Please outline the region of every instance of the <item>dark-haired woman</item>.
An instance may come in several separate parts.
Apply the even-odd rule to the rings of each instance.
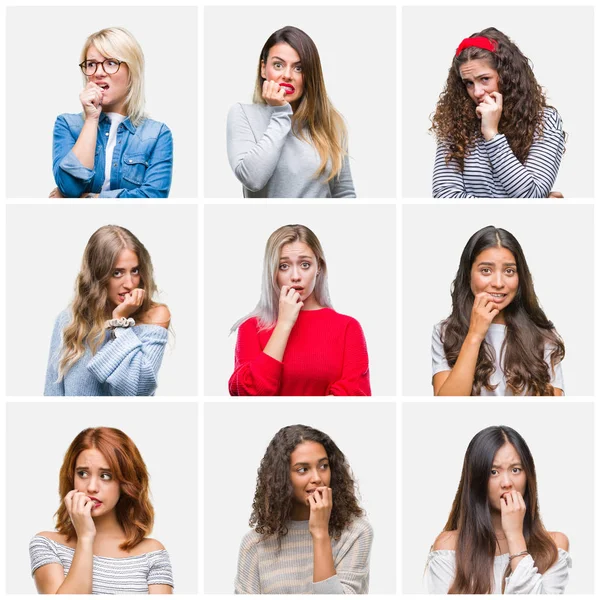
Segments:
[[[29,546],[32,573],[39,594],[172,594],[173,580],[169,556],[162,544],[156,540],[146,537],[152,530],[155,512],[150,501],[149,476],[143,459],[137,447],[127,435],[118,429],[101,427],[86,429],[77,435],[66,452],[60,472],[59,489],[62,501],[57,513],[56,531],[41,532],[32,539]]]
[[[458,47],[452,62],[445,88],[440,97],[432,122],[432,130],[438,142],[433,178],[433,196],[440,198],[492,197],[505,198],[515,197],[544,198],[549,196],[557,175],[565,145],[561,118],[555,109],[547,105],[543,89],[537,82],[527,58],[506,35],[494,28],[488,28],[463,40]]]
[[[509,427],[501,426],[485,428],[472,439],[466,451],[460,483],[444,531],[438,536],[428,558],[425,575],[428,593],[477,594],[561,594],[565,592],[571,565],[568,539],[563,533],[546,531],[541,520],[538,502],[535,465],[529,448],[519,433]]]
[[[250,523],[253,529],[246,534],[241,543],[235,587],[235,593],[260,594],[368,594],[369,578],[369,561],[372,538],[372,529],[357,501],[354,480],[345,456],[329,436],[308,426],[292,425],[281,429],[271,441],[260,464]]]
[[[356,198],[348,161],[346,127],[341,115],[336,111],[327,95],[318,51],[314,42],[307,34],[295,27],[287,26],[273,33],[266,42],[260,54],[253,104],[235,104],[229,112],[227,126],[227,145],[229,162],[236,176],[243,186],[244,196],[260,198],[271,197]]]
[[[433,387],[435,396],[448,396],[563,395],[564,386],[561,365],[565,352],[564,343],[540,306],[534,289],[533,282],[522,248],[514,236],[506,230],[488,226],[475,233],[469,240],[462,253],[452,292],[452,314],[434,327],[432,342]]]

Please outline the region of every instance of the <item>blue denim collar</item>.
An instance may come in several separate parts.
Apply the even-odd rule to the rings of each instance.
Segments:
[[[128,129],[132,135],[136,130],[136,126],[131,123],[129,116],[122,122],[122,125]],[[106,120],[110,121],[109,117],[104,113],[102,113],[99,122],[101,123],[105,120]]]

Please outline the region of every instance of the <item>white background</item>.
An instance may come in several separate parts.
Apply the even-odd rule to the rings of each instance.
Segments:
[[[403,500],[403,566],[403,593],[418,593],[422,591],[422,578],[429,549],[446,523],[459,482],[465,453],[470,440],[481,430],[490,426],[504,425],[514,428],[525,440],[535,461],[541,518],[548,531],[562,531],[569,539],[573,564],[567,590],[569,594],[593,593],[594,554],[593,533],[594,511],[593,411],[590,403],[541,402],[533,403],[516,400],[499,403],[405,403],[403,407],[402,443],[403,447],[402,477],[404,490],[419,489],[417,494],[405,493]]]
[[[8,403],[8,416],[7,486],[15,492],[9,495],[7,504],[8,526],[7,530],[8,564],[8,592],[13,593],[35,593],[35,587],[27,560],[29,540],[37,533],[54,529],[53,516],[62,501],[58,493],[59,473],[66,451],[74,438],[85,428],[103,426],[119,428],[130,437],[139,449],[150,476],[151,500],[155,510],[155,526],[150,536],[160,541],[170,554],[176,593],[193,593],[197,592],[196,573],[198,560],[196,535],[198,515],[194,505],[186,504],[185,498],[196,494],[198,476],[197,439],[198,410],[195,403],[108,402],[96,403]]]
[[[10,314],[24,316],[9,319],[5,328],[8,351],[7,391],[12,396],[43,395],[50,340],[56,318],[71,302],[85,247],[91,235],[102,225],[114,224],[127,228],[144,244],[152,259],[155,278],[160,293],[157,299],[168,305],[172,315],[171,330],[159,376],[157,395],[193,395],[197,393],[197,367],[198,361],[197,320],[198,316],[197,301],[197,207],[190,205],[72,205],[9,205],[7,213],[7,288],[14,291],[7,295],[7,307]]]
[[[197,9],[193,7],[127,7],[109,8],[105,6],[73,7],[11,7],[7,13],[7,109],[10,116],[7,123],[8,164],[7,193],[9,197],[47,197],[55,185],[52,172],[52,135],[56,117],[63,113],[79,113],[83,110],[78,96],[83,88],[83,77],[79,66],[81,49],[89,35],[105,27],[118,26],[127,28],[141,45],[146,60],[146,112],[149,117],[166,124],[172,131],[174,143],[174,161],[171,197],[191,197],[197,195],[198,143],[197,87],[198,83],[197,44]]]
[[[435,139],[428,131],[438,98],[444,88],[455,51],[461,40],[492,25],[506,34],[532,62],[536,79],[546,90],[548,103],[557,109],[563,120],[563,126],[568,135],[566,148],[554,189],[562,192],[566,198],[591,196],[594,190],[593,133],[595,113],[592,107],[594,83],[593,52],[593,20],[591,7],[557,6],[551,7],[517,6],[507,7],[479,5],[469,6],[436,7],[434,19],[429,7],[404,7],[403,12],[402,42],[403,52],[403,106],[402,110],[403,142],[403,196],[408,197],[431,197],[432,174],[436,147]]]
[[[319,51],[328,96],[337,110],[344,116],[348,127],[350,166],[358,198],[394,197],[396,193],[396,84],[396,56],[395,11],[393,7],[280,6],[274,7],[235,7],[235,18],[230,7],[210,7],[206,9],[204,34],[205,54],[204,114],[205,180],[204,192],[207,197],[242,197],[242,187],[229,166],[226,147],[226,120],[229,109],[236,102],[251,103],[261,49],[271,34],[284,26],[293,25],[305,31],[314,41]]]
[[[205,452],[204,466],[206,494],[204,508],[205,593],[232,593],[240,541],[247,531],[256,484],[256,474],[269,442],[281,427],[297,424],[307,425],[327,433],[346,456],[359,486],[360,500],[374,531],[370,568],[370,594],[387,594],[395,592],[395,521],[396,501],[395,418],[396,408],[394,403],[303,402],[299,403],[228,403],[206,403],[204,436]],[[368,422],[378,426],[365,428],[361,425]]]
[[[391,205],[251,205],[237,206],[233,220],[230,206],[206,205],[205,211],[205,394],[210,395],[228,395],[228,379],[233,371],[236,334],[229,335],[231,325],[254,309],[259,300],[264,250],[269,235],[283,225],[298,223],[308,226],[320,240],[327,263],[330,294],[335,311],[357,318],[363,329],[368,347],[372,395],[395,395],[395,389],[395,237],[395,206]]]
[[[483,227],[491,225],[508,230],[516,237],[522,248],[534,281],[535,290],[542,307],[565,342],[566,355],[563,364],[566,396],[593,394],[594,350],[592,335],[594,314],[593,207],[589,205],[552,205],[520,204],[403,205],[403,260],[403,391],[405,395],[432,395],[431,374],[431,338],[433,326],[451,314],[451,285],[456,275],[462,250],[471,236]]]

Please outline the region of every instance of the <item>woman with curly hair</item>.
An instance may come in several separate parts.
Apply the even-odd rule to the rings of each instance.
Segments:
[[[533,286],[533,280],[522,249],[515,237],[506,230],[488,226],[478,231],[469,239],[462,253],[452,292],[452,311],[450,317],[434,326],[432,342],[433,387],[435,396],[495,396],[514,395],[559,396],[563,394],[564,386],[561,364],[565,354],[565,347],[553,324],[546,316],[540,305]]]
[[[295,27],[288,26],[272,33],[263,47],[259,57],[253,104],[235,104],[229,112],[227,124],[227,150],[230,165],[235,175],[242,184],[245,197],[266,198],[272,197],[351,198],[356,197],[348,160],[347,145],[347,129],[342,117],[333,106],[327,94],[318,51],[314,41],[303,31]]]
[[[229,381],[229,391],[232,396],[371,396],[367,348],[362,328],[356,319],[333,311],[329,295],[327,265],[322,247],[316,235],[306,226],[293,224],[283,226],[272,233],[267,242],[264,255],[261,297],[254,311],[239,320],[231,329],[238,331],[235,355],[235,369]]]
[[[544,198],[549,196],[557,175],[565,145],[565,138],[559,113],[547,104],[543,89],[537,82],[528,59],[506,35],[494,28],[488,28],[463,40],[457,48],[444,90],[440,96],[432,122],[432,130],[438,142],[433,178],[433,196],[437,198],[498,197]]]
[[[329,436],[322,432],[304,425],[295,425],[281,428],[271,441],[259,467],[250,525],[253,529],[246,534],[241,543],[235,587],[235,593],[258,594],[368,594],[369,578],[369,560],[372,541],[372,529],[357,501],[355,483],[345,456]]]
[[[571,564],[568,538],[563,533],[546,531],[540,516],[535,466],[532,455],[523,437],[512,428],[504,426],[491,426],[477,433],[471,441],[466,452],[459,486],[444,530],[437,538],[428,557],[425,574],[427,592],[438,594],[564,594],[567,586]]]
[[[154,301],[153,297],[157,290],[150,255],[142,243],[128,230],[119,226],[107,225],[97,230],[91,237],[85,249],[81,269],[76,281],[74,301],[57,318],[52,337],[44,396],[153,396],[157,386],[157,378],[168,336],[170,313],[167,307]]]
[[[151,532],[154,520],[154,510],[149,498],[149,474],[137,447],[127,435],[118,429],[100,427],[86,429],[77,435],[66,452],[60,472],[59,490],[62,501],[56,514],[56,531],[44,531],[33,537],[29,545],[32,572],[38,592],[42,594],[109,594],[172,593],[173,580],[169,555],[161,543],[146,536]]]

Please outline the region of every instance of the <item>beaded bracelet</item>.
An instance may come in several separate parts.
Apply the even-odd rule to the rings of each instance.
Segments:
[[[525,555],[529,554],[528,550],[524,550],[519,553],[512,555],[509,556],[509,562],[513,560],[512,559]]]

